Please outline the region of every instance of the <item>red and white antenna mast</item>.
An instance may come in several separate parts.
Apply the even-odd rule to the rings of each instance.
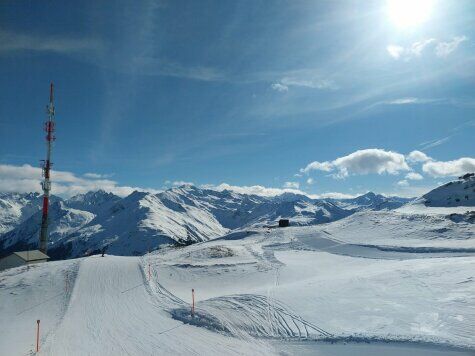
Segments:
[[[50,97],[49,104],[46,109],[48,117],[48,119],[45,123],[45,126],[47,146],[46,160],[43,162],[42,166],[44,179],[42,183],[43,197],[43,202],[42,219],[40,235],[40,243],[39,250],[46,254],[47,253],[48,233],[48,215],[49,199],[51,187],[50,176],[50,170],[52,165],[51,160],[52,143],[55,139],[54,135],[55,127],[54,116],[55,118],[55,110],[53,100],[53,82],[50,85]]]

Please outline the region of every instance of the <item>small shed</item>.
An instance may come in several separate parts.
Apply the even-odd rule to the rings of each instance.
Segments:
[[[287,227],[291,224],[290,223],[289,219],[280,219],[279,222],[279,227]]]
[[[46,262],[50,257],[38,250],[30,250],[28,251],[24,251],[14,252],[7,256],[0,259],[0,271],[6,269],[26,265],[37,263]]]

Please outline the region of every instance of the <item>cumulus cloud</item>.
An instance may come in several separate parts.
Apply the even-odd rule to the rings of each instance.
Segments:
[[[308,185],[312,185],[314,183],[314,179],[310,177],[306,180],[306,182]]]
[[[421,162],[426,162],[432,160],[432,158],[428,156],[423,152],[417,150],[413,150],[415,151],[410,152],[408,156],[407,157],[407,161],[412,163]]]
[[[409,173],[404,177],[408,180],[422,180],[424,177],[420,174],[415,172],[411,172]]]
[[[310,163],[304,168],[300,169],[300,172],[304,173],[308,173],[313,170],[316,170],[328,172],[333,171],[334,167],[332,163],[327,161],[323,162],[319,162],[315,161]]]
[[[273,83],[271,86],[272,89],[281,92],[287,92],[288,90],[288,86],[284,85],[280,83]]]
[[[405,61],[408,61],[416,57],[420,57],[428,49],[432,49],[432,52],[438,57],[444,58],[456,50],[462,42],[463,42],[469,39],[465,36],[457,36],[452,38],[452,40],[446,42],[432,38],[421,40],[404,47],[399,45],[391,44],[386,47],[386,49],[389,55],[396,60],[401,59]]]
[[[450,161],[429,161],[423,164],[422,170],[433,177],[440,177],[459,176],[468,173],[475,172],[475,158],[463,157],[458,159]]]
[[[299,182],[285,182],[284,184],[284,188],[300,189],[299,188],[300,185]]]
[[[89,172],[88,176],[79,177],[73,173],[65,171],[58,171],[54,170],[51,172],[52,184],[52,194],[68,197],[93,190],[101,189],[111,192],[120,196],[127,196],[135,190],[143,191],[158,192],[158,190],[141,188],[137,187],[121,186],[115,181],[108,179],[104,179],[102,175]],[[0,191],[9,192],[41,192],[41,187],[42,173],[40,168],[26,164],[21,166],[7,165],[0,165]]]
[[[312,162],[305,167],[301,169],[301,172],[308,173],[313,170],[335,171],[334,178],[344,178],[350,175],[364,175],[373,173],[382,174],[386,173],[391,174],[397,174],[401,171],[410,170],[406,162],[404,155],[394,152],[381,149],[366,149],[356,151],[346,156],[338,158],[330,162]]]

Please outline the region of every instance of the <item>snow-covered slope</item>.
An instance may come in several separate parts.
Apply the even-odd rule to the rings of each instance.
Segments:
[[[292,226],[304,226],[328,223],[349,217],[356,212],[375,211],[383,211],[382,216],[396,208],[403,209],[410,205],[414,209],[418,207],[426,207],[422,202],[427,202],[427,197],[442,195],[437,191],[432,192],[413,203],[400,207],[409,199],[394,197],[386,197],[371,192],[353,199],[331,200],[312,199],[304,195],[286,193],[280,196],[270,197],[241,194],[230,191],[220,191],[199,188],[189,185],[184,185],[158,194],[135,192],[124,198],[103,191],[89,192],[52,204],[50,218],[50,241],[49,254],[54,258],[78,257],[107,248],[111,253],[123,255],[136,255],[141,254],[165,244],[186,244],[212,239],[234,230],[276,225],[279,219],[284,218],[290,219]],[[38,239],[41,214],[39,210],[41,199],[38,194],[22,195],[4,195],[1,221],[4,231],[0,236],[1,256],[11,251],[35,246]],[[452,221],[460,220],[470,222],[471,216],[452,217]],[[453,183],[466,191],[472,180],[462,184]]]
[[[50,228],[49,255],[54,258],[77,257],[107,248],[109,252],[121,255],[137,255],[158,247],[160,245],[178,242],[185,243],[200,241],[219,236],[227,232],[226,228],[222,227],[212,214],[193,205],[183,206],[177,204],[173,207],[165,205],[159,197],[151,193],[135,192],[123,199],[117,197],[104,192],[95,192],[53,204],[50,210]],[[37,212],[15,229],[3,235],[3,253],[10,251],[26,248],[25,242],[35,245],[39,235],[41,212]]]
[[[49,230],[50,239],[49,244],[53,250],[58,246],[63,246],[68,237],[74,234],[81,228],[85,226],[94,219],[95,215],[87,211],[79,210],[67,207],[64,201],[58,201],[51,204],[49,212],[50,219]],[[42,212],[39,210],[14,229],[9,231],[2,235],[2,253],[3,255],[15,250],[15,251],[26,249],[30,246],[36,246],[38,240],[41,223],[41,218]],[[52,256],[54,258],[54,251]]]
[[[429,207],[456,207],[460,206],[475,207],[475,175],[467,175],[455,181],[450,182],[435,189],[424,195],[414,203],[421,203]]]
[[[286,194],[276,197],[265,197],[241,194],[229,191],[221,192],[186,185],[157,194],[142,192],[135,192],[124,198],[102,191],[90,192],[76,196],[64,201],[53,203],[50,210],[50,241],[49,254],[54,258],[76,257],[106,248],[112,253],[123,255],[133,255],[142,254],[163,244],[187,244],[210,239],[220,236],[233,229],[241,229],[254,226],[275,225],[280,218],[290,218],[293,225],[305,225],[325,223],[343,218],[353,213],[338,206],[333,202],[314,200],[302,195]],[[12,196],[9,202],[11,206],[9,215],[5,212],[5,226],[9,226],[8,231],[0,235],[2,254],[36,245],[38,239],[41,214],[39,208],[40,196],[36,194],[36,205],[28,211],[28,196]],[[22,213],[22,209],[30,214]]]
[[[101,210],[107,209],[116,203],[121,200],[121,198],[111,193],[108,193],[103,190],[96,191],[91,191],[85,194],[80,194],[73,197],[65,201],[65,203],[68,207],[73,208],[79,210],[87,211],[92,213],[97,214],[101,212]]]
[[[468,248],[475,250],[475,216],[471,219],[458,219],[459,216],[438,214],[409,213],[397,211],[366,211],[358,212],[344,219],[328,224],[319,226],[315,229],[334,238],[349,243],[384,246],[391,249],[403,246],[422,250],[430,245],[430,249],[453,250]]]
[[[365,194],[355,198],[349,199],[343,199],[335,200],[336,204],[342,208],[356,211],[369,210],[389,210],[396,209],[400,207],[414,199],[415,198],[404,198],[392,196],[387,197],[380,194],[376,194],[372,192],[369,192]]]
[[[37,193],[0,193],[0,235],[14,228],[22,222],[27,219],[41,209],[42,203],[42,196]],[[51,200],[53,202],[60,200],[61,199],[52,195]]]
[[[451,356],[474,355],[475,339],[472,331],[475,327],[474,253],[389,251],[340,241],[320,231],[318,226],[307,226],[234,232],[221,238],[180,248],[167,247],[141,257],[91,256],[86,258],[35,265],[28,270],[22,267],[0,272],[0,350],[7,355],[34,354],[36,320],[41,319],[40,355],[266,355],[447,355]],[[191,289],[195,292],[195,314],[191,315]]]
[[[158,194],[164,204],[172,204],[191,205],[209,211],[225,227],[230,229],[243,228],[251,226],[274,225],[282,218],[289,218],[294,225],[302,225],[317,224],[337,220],[350,214],[350,213],[330,202],[322,200],[311,199],[307,196],[287,193],[276,197],[264,197],[253,195],[240,194],[226,190],[221,192],[187,185]]]

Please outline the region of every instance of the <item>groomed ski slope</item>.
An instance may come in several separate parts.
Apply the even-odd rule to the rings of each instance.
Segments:
[[[154,297],[149,291],[139,258],[109,256],[105,257],[93,256],[82,261],[71,298],[69,307],[56,331],[44,340],[41,355],[167,355],[178,354],[203,355],[212,353],[218,355],[262,355],[270,353],[265,344],[228,337],[200,328],[193,327],[171,319],[164,309],[168,302],[165,298],[158,295]]]
[[[418,355],[472,355],[475,348],[473,332],[475,325],[475,258],[472,252],[416,253],[381,250],[373,247],[349,244],[314,229],[294,228],[237,232],[219,239],[182,248],[167,248],[142,257],[95,256],[74,260],[35,265],[28,270],[23,267],[0,272],[0,348],[2,355],[33,355],[36,319],[41,319],[41,355],[294,355],[307,354],[330,355],[397,355],[402,353]],[[196,313],[194,319],[190,315],[191,287],[196,291]],[[67,272],[69,288],[65,288]]]

